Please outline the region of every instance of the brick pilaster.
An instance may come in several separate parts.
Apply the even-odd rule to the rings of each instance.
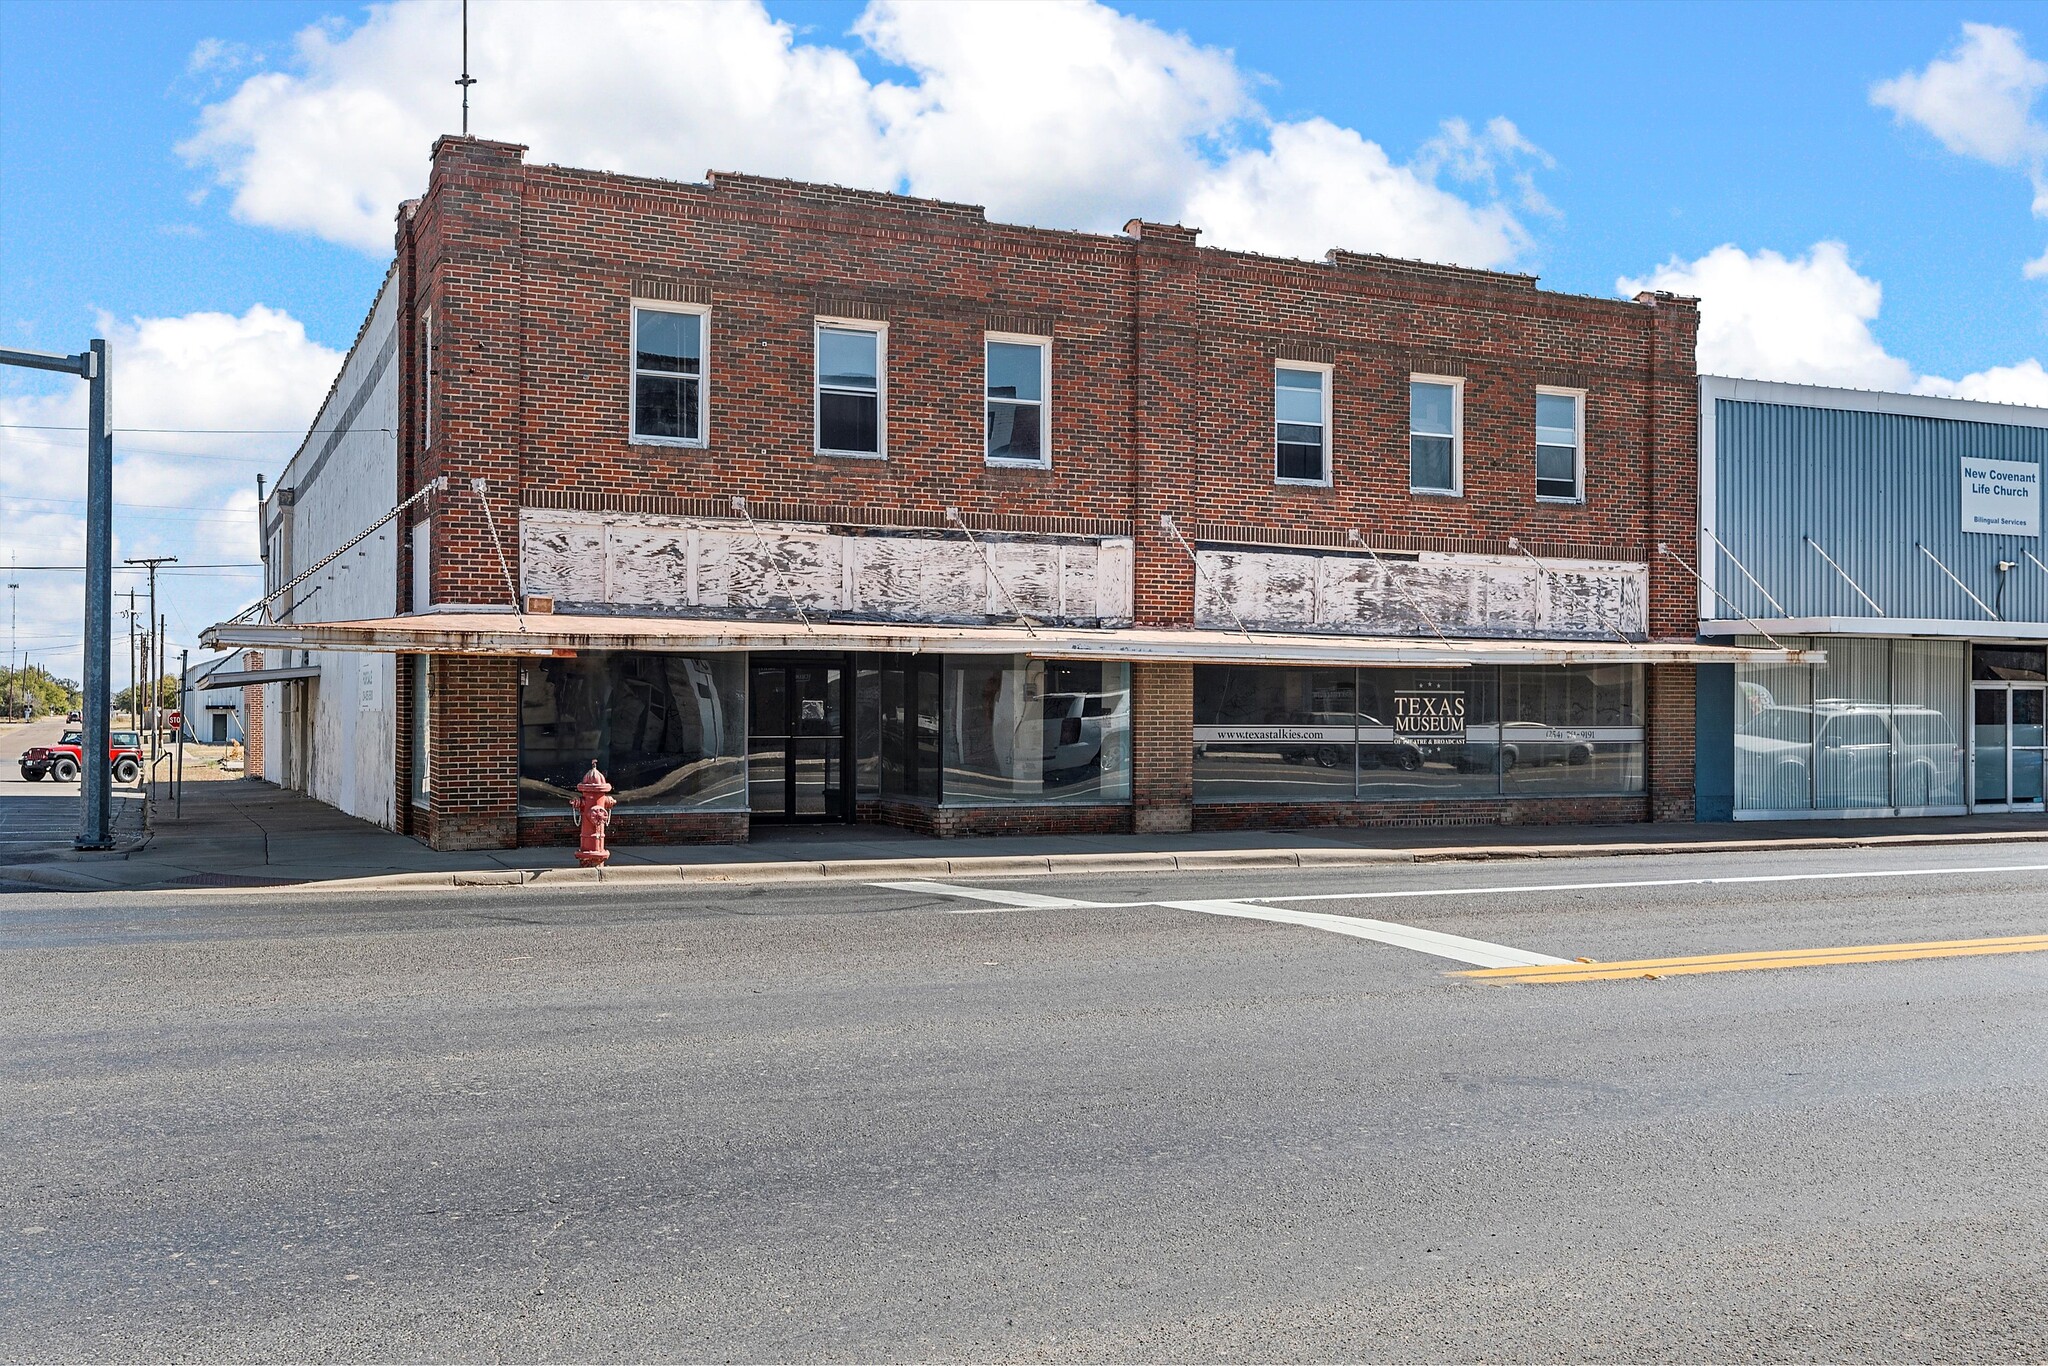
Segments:
[[[1158,833],[1190,830],[1192,823],[1192,665],[1181,663],[1136,663],[1132,667],[1133,828],[1139,833]]]
[[[515,848],[518,842],[518,780],[519,662],[513,659],[465,656],[433,656],[429,682],[431,783],[429,841],[436,849]]]
[[[1649,666],[1647,672],[1647,782],[1651,820],[1657,822],[1691,822],[1695,814],[1696,680],[1694,666],[1687,664]]]

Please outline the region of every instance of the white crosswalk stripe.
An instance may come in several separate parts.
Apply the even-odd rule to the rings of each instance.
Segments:
[[[1102,903],[1017,891],[976,888],[926,881],[903,881],[899,882],[877,882],[869,885],[894,890],[964,898],[994,905],[952,908],[961,912],[995,909],[1068,909],[1101,907]]]
[[[1570,961],[1484,941],[1391,922],[1228,900],[1197,900],[1103,903],[1004,889],[990,889],[927,881],[870,883],[885,889],[963,899],[984,904],[949,908],[957,914],[1034,909],[1093,909],[1158,907],[1226,917],[1264,921],[1325,931],[1429,954],[1478,967],[1506,967],[1564,963]]]

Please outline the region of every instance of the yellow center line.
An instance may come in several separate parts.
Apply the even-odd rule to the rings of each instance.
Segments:
[[[1546,983],[1616,980],[1795,967],[1868,963],[2048,951],[2048,933],[1994,938],[1789,950],[1768,950],[1607,962],[1580,962],[1480,969],[1456,974],[1479,980]]]

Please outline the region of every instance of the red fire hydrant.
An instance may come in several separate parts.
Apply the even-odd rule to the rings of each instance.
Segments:
[[[609,861],[610,853],[605,844],[605,834],[616,800],[609,795],[613,789],[593,760],[590,771],[578,785],[577,796],[572,797],[569,804],[579,823],[580,842],[576,857],[579,864],[585,867],[598,867]]]

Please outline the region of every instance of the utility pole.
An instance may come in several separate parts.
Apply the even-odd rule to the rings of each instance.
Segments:
[[[129,623],[128,640],[131,681],[130,696],[130,722],[134,724],[136,701],[135,685],[138,674],[137,666],[135,620],[137,613],[135,602],[135,590],[131,589],[128,591],[129,607],[123,614]]]
[[[149,711],[151,740],[149,749],[152,771],[158,748],[157,736],[160,708],[160,684],[163,660],[163,626],[157,610],[156,591],[156,576],[159,565],[178,562],[176,556],[137,557],[123,561],[127,565],[145,567],[148,575],[149,622],[156,632],[156,649],[153,661],[149,667],[150,706]]]
[[[110,696],[112,501],[113,448],[109,402],[109,361],[106,340],[94,338],[86,350],[74,356],[0,347],[0,364],[76,375],[89,383],[89,413],[87,437],[87,525],[82,714],[83,764],[81,827],[74,846],[81,850],[102,850],[114,847],[111,825]]]
[[[16,627],[17,621],[18,582],[10,582],[7,586],[10,593],[10,657],[7,719],[11,722],[21,719],[19,715],[18,696],[20,692],[20,676],[18,664]]]

